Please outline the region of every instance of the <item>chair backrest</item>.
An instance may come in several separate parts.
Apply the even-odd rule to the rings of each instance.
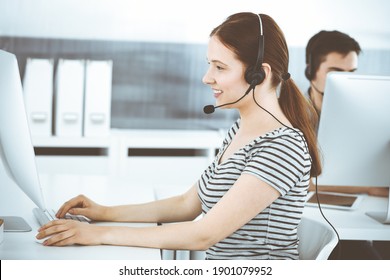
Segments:
[[[299,259],[304,260],[326,260],[329,256],[338,243],[338,239],[336,234],[332,228],[328,224],[305,217],[302,217],[301,221],[298,227],[298,231],[299,245],[298,244]],[[205,259],[205,251],[190,251],[189,259],[196,260]],[[179,257],[178,259],[183,259]]]
[[[306,217],[302,217],[302,219],[298,227],[298,231],[299,245],[298,244],[299,258],[302,260],[326,260],[329,256],[338,243],[338,239],[336,234],[332,228],[327,224]]]

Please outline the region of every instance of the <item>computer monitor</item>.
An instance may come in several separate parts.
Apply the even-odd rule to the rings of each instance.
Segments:
[[[390,187],[390,77],[384,76],[373,76],[334,72],[328,73],[318,131],[318,140],[323,159],[323,173],[317,178],[318,185],[348,186]],[[384,223],[390,223],[390,204],[389,202],[385,213],[366,213],[370,216]]]
[[[36,165],[34,151],[24,104],[22,87],[17,60],[13,54],[0,50],[0,158],[7,173],[20,189],[41,209],[45,209],[45,205]],[[11,231],[19,227],[19,223],[9,217],[5,221],[5,227]],[[16,228],[12,228],[13,224]]]

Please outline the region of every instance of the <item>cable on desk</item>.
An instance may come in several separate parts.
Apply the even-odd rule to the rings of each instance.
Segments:
[[[338,232],[331,222],[327,219],[322,210],[322,209],[318,192],[317,175],[315,178],[315,193],[317,201],[317,206],[318,204],[319,210],[320,212],[325,221],[329,224],[336,234],[337,236],[338,242],[336,246],[337,247],[337,251],[338,259],[340,259],[341,252],[340,245],[340,238]],[[337,246],[338,245],[340,246]]]

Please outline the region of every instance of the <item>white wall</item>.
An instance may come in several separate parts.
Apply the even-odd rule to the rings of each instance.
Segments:
[[[388,16],[390,1],[384,0],[249,0],[123,0],[0,0],[0,35],[39,37],[128,40],[193,42],[206,43],[209,31],[230,14],[241,11],[249,11],[266,13],[272,16],[279,24],[284,31],[290,46],[304,46],[309,38],[315,33],[322,29],[338,29],[347,33],[356,38],[363,48],[373,48],[390,49],[390,20]]]

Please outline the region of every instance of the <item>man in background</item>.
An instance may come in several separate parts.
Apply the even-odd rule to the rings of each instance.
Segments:
[[[306,93],[308,98],[314,106],[320,118],[327,74],[332,71],[345,72],[353,72],[357,70],[358,66],[358,57],[361,52],[360,45],[355,39],[344,33],[337,31],[325,31],[323,30],[314,35],[308,42],[306,49],[306,64],[305,75],[310,83],[310,87]],[[390,253],[384,254],[384,248],[390,248],[389,242],[351,241],[341,241],[331,255],[329,259],[388,259]],[[326,191],[348,193],[365,193],[376,196],[384,196],[388,197],[388,189],[384,188],[345,187],[324,187],[319,187],[319,191]],[[310,191],[315,191],[312,186]]]
[[[310,82],[310,86],[307,93],[309,98],[320,115],[324,92],[326,77],[328,73],[333,71],[346,72],[353,72],[357,70],[358,64],[358,55],[360,54],[361,50],[360,46],[357,41],[346,34],[338,31],[321,31],[314,35],[309,41],[306,48],[306,63],[305,76]]]

